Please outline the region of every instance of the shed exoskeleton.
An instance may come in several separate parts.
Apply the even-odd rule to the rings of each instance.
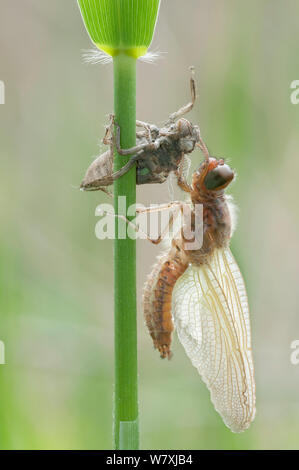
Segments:
[[[192,110],[196,97],[195,83],[192,71],[190,80],[191,96],[191,102],[170,115],[167,121],[162,128],[140,121],[136,121],[136,127],[141,128],[136,133],[136,146],[128,149],[122,149],[120,145],[120,136],[121,130],[115,121],[113,115],[110,116],[110,123],[103,139],[104,144],[109,145],[109,149],[94,160],[89,167],[81,184],[80,188],[85,191],[101,190],[107,192],[106,187],[110,185],[118,178],[122,176],[136,164],[136,184],[164,183],[171,172],[178,172],[183,165],[185,156],[193,151],[200,138],[200,130],[198,126],[193,124],[182,116]],[[130,160],[119,170],[113,173],[114,145],[119,155],[126,156],[131,155]],[[116,131],[114,136],[114,127]]]

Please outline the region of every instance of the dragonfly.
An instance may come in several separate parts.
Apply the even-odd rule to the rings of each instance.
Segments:
[[[204,160],[197,171],[192,174],[192,184],[188,183],[184,175],[178,170],[177,178],[179,187],[190,197],[190,203],[177,201],[151,208],[141,209],[137,212],[173,211],[168,223],[172,225],[178,213],[183,217],[180,223],[179,232],[171,241],[170,246],[159,257],[145,284],[143,295],[143,308],[146,323],[154,344],[162,358],[170,358],[172,354],[171,350],[172,334],[175,328],[179,339],[192,363],[195,366],[210,392],[211,400],[226,425],[234,432],[242,432],[249,427],[255,416],[255,386],[248,301],[243,277],[229,247],[233,229],[233,205],[224,191],[234,179],[235,173],[224,160],[211,157],[201,137],[198,144],[204,155]],[[184,218],[189,211],[192,229],[195,229],[195,208],[197,204],[202,204],[202,243],[200,248],[188,249],[190,241],[184,234]],[[149,240],[158,245],[163,237],[155,240]]]

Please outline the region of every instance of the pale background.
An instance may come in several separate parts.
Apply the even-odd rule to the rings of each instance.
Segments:
[[[112,111],[112,66],[87,66],[82,63],[82,50],[91,47],[75,0],[0,0],[0,78],[6,84],[6,104],[0,106],[1,196],[0,267],[0,339],[5,342],[7,366],[0,366],[0,447],[4,449],[72,449],[111,448],[113,369],[113,298],[112,241],[98,241],[94,234],[96,205],[108,199],[101,193],[83,194],[76,190],[87,166],[99,151],[98,146],[107,114]],[[195,65],[200,98],[189,119],[200,124],[203,135],[213,154],[227,157],[239,176],[231,191],[239,207],[239,221],[232,247],[247,282],[251,311],[257,387],[257,417],[249,431],[236,436],[226,428],[210,402],[208,392],[175,338],[173,361],[160,361],[145,328],[139,301],[138,332],[141,441],[143,449],[232,449],[299,448],[299,367],[290,364],[290,342],[299,338],[298,264],[299,246],[298,239],[299,107],[290,103],[290,83],[299,77],[299,6],[297,0],[187,0],[163,0],[152,49],[166,52],[158,64],[138,64],[138,118],[159,124],[189,99],[188,66]],[[142,241],[138,245],[138,294],[159,250]],[[143,203],[169,201],[168,185],[138,188],[138,202]],[[201,157],[196,151],[192,158],[193,168],[199,165]]]

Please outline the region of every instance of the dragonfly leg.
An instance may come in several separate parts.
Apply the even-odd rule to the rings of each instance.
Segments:
[[[153,244],[159,244],[165,237],[173,227],[174,222],[180,213],[184,214],[184,207],[186,204],[179,201],[172,201],[172,202],[160,205],[155,207],[141,208],[137,208],[136,211],[138,213],[151,213],[172,210],[168,221],[163,231],[158,238],[154,240],[147,237]]]
[[[190,67],[191,73],[190,81],[191,97],[191,102],[186,105],[182,107],[177,111],[171,114],[166,124],[170,124],[174,122],[192,110],[193,107],[196,99],[196,89],[194,75],[194,67]]]
[[[149,213],[158,212],[162,211],[167,210],[173,207],[177,207],[183,205],[183,203],[179,201],[171,201],[173,202],[158,205],[156,206],[141,208],[137,208],[136,211],[138,213]]]
[[[159,239],[152,239],[142,230],[140,228],[138,224],[136,225],[123,215],[119,214],[115,214],[115,213],[104,210],[101,215],[108,215],[112,217],[117,218],[126,222],[128,226],[130,226],[136,233],[140,233],[144,235],[147,240],[154,244],[159,244],[161,240]]]
[[[122,149],[120,143],[120,128],[116,123],[116,132],[115,143],[118,154],[124,156],[133,154],[138,152],[145,151],[143,152],[149,151],[153,152],[157,147],[155,143],[153,142],[149,142],[137,145],[131,148],[126,149]]]
[[[112,139],[113,134],[114,120],[114,116],[113,114],[109,114],[109,123],[105,128],[105,133],[103,138],[102,141],[105,145],[113,145],[113,137]]]
[[[123,215],[107,211],[103,211],[103,214],[109,215],[118,219],[123,220],[137,233],[141,233],[147,240],[153,244],[157,245],[161,243],[161,242],[165,237],[169,231],[173,227],[173,223],[179,213],[179,208],[178,204],[180,205],[183,203],[178,203],[170,203],[166,205],[159,206],[155,208],[137,208],[136,211],[137,214],[144,213],[166,210],[170,208],[175,206],[178,210],[174,213],[170,214],[169,220],[165,227],[163,231],[158,237],[159,238],[154,239],[148,236],[149,235],[140,228],[139,224],[136,225]]]
[[[178,169],[175,173],[177,177],[177,183],[180,188],[184,191],[190,193],[192,192],[192,186],[188,183],[184,174],[184,164],[185,166],[184,155],[179,165]]]
[[[145,130],[148,143],[151,143],[152,141],[151,128],[150,124],[146,123],[142,121],[137,120],[136,122],[136,126],[139,127],[143,128]]]
[[[196,143],[196,146],[198,146],[202,152],[204,156],[206,161],[208,161],[210,157],[210,154],[208,149],[206,145],[200,135],[199,138],[199,143]]]
[[[99,187],[93,187],[87,188],[81,187],[81,190],[84,191],[88,192],[95,191],[99,191],[99,190],[103,192],[109,196],[109,197],[113,199],[113,195],[109,190],[102,186],[97,186]]]

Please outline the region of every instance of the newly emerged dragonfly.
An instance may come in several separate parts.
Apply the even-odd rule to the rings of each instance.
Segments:
[[[203,242],[200,249],[188,250],[183,228],[178,236],[173,238],[169,249],[159,257],[145,285],[143,297],[144,314],[151,337],[162,358],[171,357],[171,345],[172,333],[175,326],[179,338],[192,363],[196,368],[210,391],[213,404],[222,417],[226,425],[234,432],[241,432],[248,428],[255,415],[255,387],[248,303],[244,282],[241,273],[229,247],[232,230],[232,210],[224,191],[234,178],[234,172],[223,160],[211,157],[204,143],[200,138],[200,146],[206,158],[192,177],[192,182],[190,186],[184,176],[178,172],[178,185],[190,195],[191,203],[175,202],[154,209],[146,208],[139,212],[161,211],[167,208],[182,214],[187,207],[194,225],[195,204],[203,204]],[[152,242],[159,243],[161,238]],[[173,224],[174,215],[170,220]]]

